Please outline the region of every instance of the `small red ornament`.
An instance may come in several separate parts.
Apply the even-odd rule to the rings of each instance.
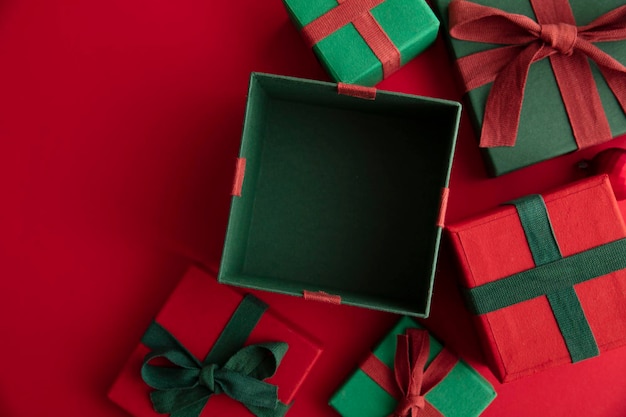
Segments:
[[[617,200],[621,200],[626,199],[626,149],[618,148],[608,148],[595,155],[589,162],[589,169],[592,174],[601,174],[603,173],[608,175],[615,195]]]

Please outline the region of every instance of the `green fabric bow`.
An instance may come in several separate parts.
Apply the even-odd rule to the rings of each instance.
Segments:
[[[282,417],[288,410],[289,406],[280,402],[277,396],[277,387],[262,380],[273,376],[289,346],[283,342],[263,343],[241,347],[242,341],[246,339],[250,329],[250,302],[261,303],[256,299],[246,302],[247,296],[234,314],[211,351],[202,363],[193,355],[168,331],[157,323],[153,322],[142,339],[142,343],[152,350],[144,359],[141,372],[144,382],[155,390],[150,394],[154,409],[159,413],[169,414],[173,417],[199,417],[211,395],[224,394],[243,404],[257,417]],[[164,367],[149,363],[158,358],[165,359],[170,363]],[[237,321],[247,316],[247,326],[242,329],[236,326]],[[258,320],[252,318],[254,326]]]

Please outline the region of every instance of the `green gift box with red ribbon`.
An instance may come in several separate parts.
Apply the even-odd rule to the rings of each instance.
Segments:
[[[469,309],[476,314],[476,322],[486,356],[499,379],[506,382],[556,366],[576,362],[599,355],[611,349],[626,345],[626,228],[607,176],[603,175],[580,181],[542,195],[531,195],[513,201],[485,214],[451,225],[447,228],[460,265],[461,275]]]
[[[289,410],[298,389],[321,353],[321,349],[311,340],[282,319],[272,314],[265,303],[250,294],[245,296],[217,282],[216,278],[196,268],[190,268],[155,319],[149,326],[109,391],[109,398],[135,417],[155,417],[168,415],[172,417],[204,417],[218,414],[236,417],[283,417]]]
[[[496,397],[496,393],[489,382],[465,362],[443,346],[415,321],[404,315],[375,348],[365,356],[359,367],[338,390],[328,403],[343,417],[410,417],[414,416],[435,417],[474,417],[480,415]]]
[[[368,86],[372,86],[390,75],[425,49],[434,42],[439,28],[439,21],[424,0],[283,0],[291,19],[334,81]]]
[[[466,93],[470,117],[480,137],[480,144],[490,175],[501,175],[555,157],[607,141],[626,132],[626,8],[621,1],[556,0],[550,1],[536,0],[512,1],[494,0],[434,0],[433,4],[440,17]]]

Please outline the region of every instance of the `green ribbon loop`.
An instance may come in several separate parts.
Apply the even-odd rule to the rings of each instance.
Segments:
[[[242,347],[250,332],[256,325],[267,306],[249,294],[238,307],[204,361],[200,363],[171,333],[154,321],[143,336],[142,343],[152,350],[144,359],[141,371],[142,378],[147,385],[155,389],[150,395],[155,411],[175,417],[198,417],[209,399],[211,395],[224,394],[243,404],[257,417],[283,417],[289,406],[280,402],[277,395],[277,387],[262,380],[274,375],[288,348],[287,344],[283,342],[261,343]],[[169,364],[164,367],[150,363],[159,358],[166,360]]]

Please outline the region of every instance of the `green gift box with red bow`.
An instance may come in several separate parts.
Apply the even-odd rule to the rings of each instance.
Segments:
[[[408,417],[417,415],[427,417],[474,417],[480,415],[497,396],[490,383],[464,361],[445,348],[423,328],[411,318],[404,316],[398,322],[375,348],[365,356],[359,367],[333,396],[329,403],[342,417],[382,417],[391,416]]]
[[[466,93],[470,116],[478,134],[488,171],[493,175],[501,175],[533,164],[607,141],[626,132],[626,8],[621,1],[556,0],[552,1],[530,0],[510,2],[499,0],[434,0],[433,4],[440,17]]]
[[[196,268],[190,268],[155,319],[150,325],[110,389],[109,398],[135,417],[155,417],[167,415],[174,417],[207,417],[218,413],[234,417],[281,417],[288,413],[296,392],[321,353],[321,349],[305,335],[271,313],[265,303],[251,295],[244,296],[226,286],[217,283],[217,279]]]

